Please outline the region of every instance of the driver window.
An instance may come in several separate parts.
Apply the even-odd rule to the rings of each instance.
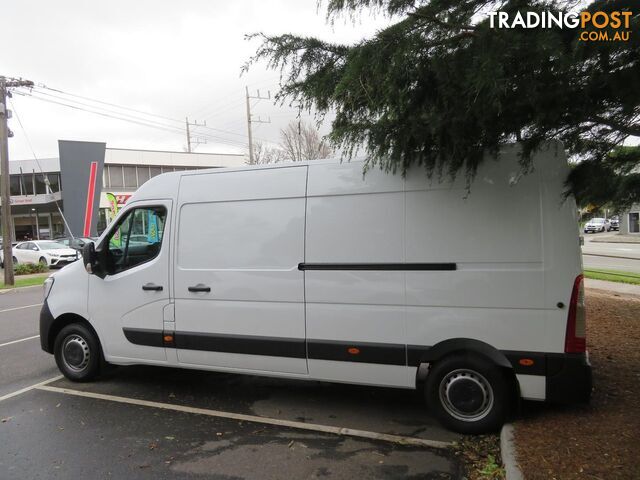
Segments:
[[[108,274],[115,274],[151,260],[159,254],[165,225],[166,211],[165,207],[141,207],[129,211],[126,216],[121,219],[108,238],[107,260]]]

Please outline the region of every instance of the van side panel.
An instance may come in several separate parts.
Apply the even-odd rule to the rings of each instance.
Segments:
[[[419,345],[432,346],[450,338],[469,338],[482,341],[500,350],[545,350],[544,273],[539,182],[539,173],[535,171],[522,177],[514,150],[502,153],[499,163],[488,159],[481,165],[469,192],[465,188],[463,178],[448,184],[432,184],[421,174],[414,174],[407,177],[406,199],[407,207],[406,246],[407,262],[454,262],[457,270],[444,272],[407,272],[407,318],[408,338]]]
[[[305,260],[310,269],[305,271],[306,313],[309,376],[320,379],[346,382],[409,387],[406,371],[406,332],[404,312],[404,270],[382,271],[365,269],[372,264],[396,264],[405,262],[404,247],[404,182],[401,176],[386,175],[378,171],[369,171],[363,181],[361,161],[348,164],[321,164],[309,166]],[[330,270],[312,269],[319,264]],[[355,266],[363,270],[349,270],[347,265]]]
[[[567,309],[558,307],[558,301],[568,306],[574,277],[580,273],[580,256],[576,233],[575,202],[563,199],[563,185],[568,169],[561,144],[551,142],[535,156],[532,172],[523,175],[516,146],[505,147],[500,153],[499,163],[488,159],[480,166],[468,193],[461,178],[447,185],[428,182],[418,174],[408,174],[406,185],[406,262],[456,262],[457,270],[449,272],[407,272],[407,331],[409,342],[418,342],[416,346],[409,345],[409,350],[420,350],[451,338],[468,338],[482,341],[508,354],[512,360],[529,352],[551,353],[563,351]],[[535,364],[529,371],[523,365],[516,368],[521,394],[525,398],[541,400],[546,399],[544,366]]]
[[[180,184],[175,276],[175,338],[178,360],[183,365],[241,369],[279,373],[306,374],[303,273],[297,269],[304,256],[306,166],[288,168],[184,175]],[[199,285],[209,287],[211,292],[193,292],[188,289]]]
[[[516,149],[508,148],[501,152],[499,161],[488,159],[480,166],[468,192],[463,177],[446,183],[430,182],[422,172],[414,171],[408,175],[406,185],[406,248],[407,262],[454,262],[457,270],[444,272],[407,272],[407,333],[414,350],[426,349],[449,339],[462,338],[479,340],[498,350],[521,351],[545,351],[549,346],[546,334],[544,291],[544,256],[539,172],[535,170],[526,175],[522,175]]]

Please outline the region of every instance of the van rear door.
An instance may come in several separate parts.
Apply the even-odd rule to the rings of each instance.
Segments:
[[[179,192],[175,270],[175,344],[180,364],[301,374],[307,374],[303,273],[298,270],[298,264],[304,261],[305,194],[307,166],[254,170],[188,174],[182,177]]]

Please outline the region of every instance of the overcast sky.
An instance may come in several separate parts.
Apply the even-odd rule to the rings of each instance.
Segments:
[[[185,116],[226,132],[198,129],[212,137],[208,144],[196,146],[196,151],[223,152],[247,152],[245,85],[254,96],[259,88],[262,95],[277,90],[278,73],[257,66],[240,78],[241,66],[255,51],[259,43],[245,41],[244,34],[255,32],[313,35],[338,42],[353,42],[370,35],[385,24],[386,20],[366,14],[356,21],[340,19],[330,26],[326,21],[324,5],[318,10],[316,0],[240,0],[232,1],[210,0],[112,0],[108,2],[32,0],[2,3],[3,41],[0,45],[0,75],[25,78],[54,89],[183,121]],[[182,151],[186,146],[185,135],[112,119],[15,94],[12,101],[39,158],[58,156],[57,139],[104,141],[108,147],[157,149]],[[264,119],[271,117],[271,124],[254,124],[254,138],[277,143],[279,129],[296,116],[296,110],[275,106],[271,101],[253,101],[252,113]],[[15,115],[9,124],[15,135],[10,141],[10,159],[33,158]],[[54,102],[97,105],[88,101],[39,88],[41,97]],[[162,118],[144,118],[182,129],[183,124]],[[97,104],[111,111],[115,107]]]

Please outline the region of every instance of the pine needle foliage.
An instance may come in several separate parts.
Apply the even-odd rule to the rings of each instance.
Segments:
[[[636,2],[616,0],[597,0],[583,8],[593,11],[633,11],[630,39],[626,42],[580,42],[578,28],[501,29],[490,28],[488,14],[493,11],[575,11],[580,1],[480,0],[329,0],[326,9],[329,22],[342,14],[353,17],[370,10],[389,17],[394,23],[356,44],[337,44],[316,38],[286,34],[280,35],[252,34],[247,37],[262,42],[244,68],[248,69],[256,61],[266,61],[269,68],[282,72],[278,99],[319,113],[320,118],[329,111],[336,112],[328,138],[334,148],[351,156],[362,147],[369,157],[367,168],[376,166],[386,171],[405,173],[412,164],[424,167],[429,175],[454,177],[461,172],[470,180],[486,153],[494,156],[503,144],[518,141],[522,146],[521,163],[526,171],[532,155],[548,138],[561,140],[570,154],[593,169],[616,176],[622,171],[613,165],[610,153],[630,136],[640,136],[640,18]],[[568,185],[576,193],[585,187],[575,183],[582,176],[576,174]],[[604,189],[601,197],[617,202],[615,192]],[[634,198],[625,198],[625,202],[638,200],[639,190]]]

